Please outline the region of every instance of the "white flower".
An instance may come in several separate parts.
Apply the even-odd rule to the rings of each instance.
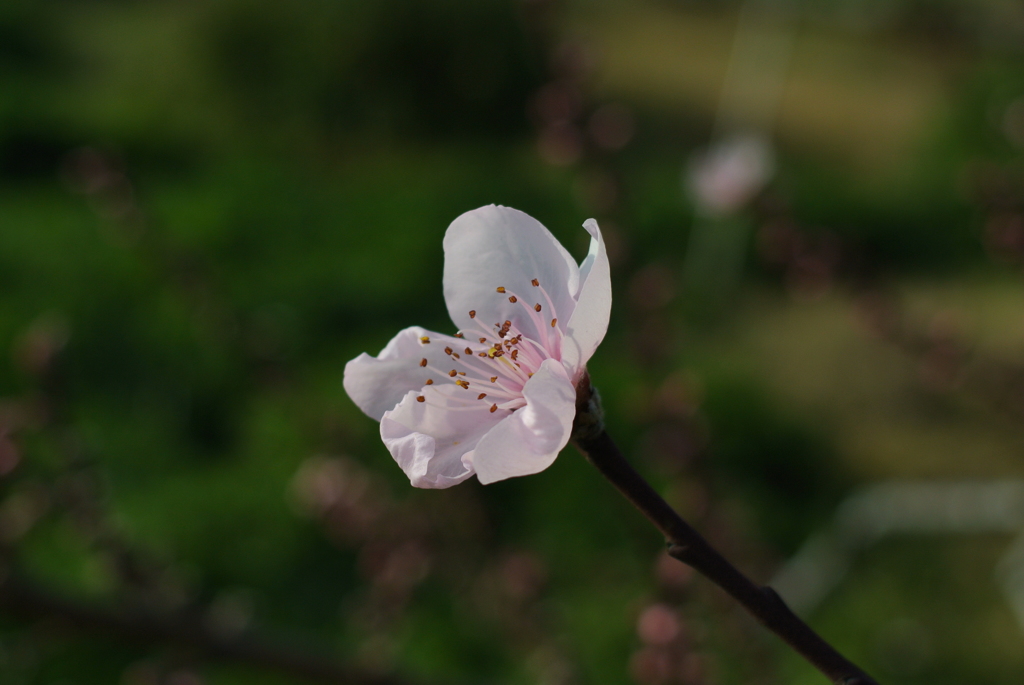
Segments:
[[[390,453],[417,488],[448,488],[476,474],[483,484],[539,472],[548,467],[569,440],[575,414],[576,386],[585,372],[585,366],[607,331],[611,304],[610,274],[605,246],[596,222],[591,219],[583,224],[591,236],[590,252],[579,267],[553,235],[535,219],[517,210],[491,205],[462,214],[450,225],[444,239],[444,296],[451,317],[460,330],[454,337],[412,327],[400,331],[376,358],[364,353],[345,366],[344,387],[356,405],[380,423],[381,436]]]
[[[755,196],[769,183],[775,172],[775,155],[770,141],[764,136],[750,134],[734,136],[714,145],[702,155],[696,156],[691,160],[684,180],[699,209],[708,216],[717,217],[732,215]]]

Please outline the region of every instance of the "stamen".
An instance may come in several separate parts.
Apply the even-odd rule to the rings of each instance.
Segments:
[[[480,337],[479,340],[479,342],[483,344],[487,342],[487,338],[485,337]]]
[[[426,399],[425,396],[421,395],[416,398],[418,402],[425,402]]]
[[[458,380],[457,379],[456,384],[465,389],[469,389],[469,382],[464,380]]]
[[[496,290],[496,292],[501,293],[505,293],[506,291],[505,287],[497,287]]]
[[[497,381],[498,377],[499,376],[494,376],[489,378],[491,383],[495,383]]]
[[[478,400],[483,399],[487,396],[487,393],[480,393],[477,398]]]
[[[485,358],[488,356],[486,352],[480,352],[476,354],[478,357]]]
[[[455,334],[456,339],[457,338],[463,338],[464,336],[462,332],[459,332]]]
[[[444,350],[446,354],[451,355],[453,352],[452,348],[450,347],[445,347]]]
[[[496,412],[497,408],[497,404],[492,404],[492,405],[489,411],[492,413]]]
[[[466,347],[465,350],[465,354],[470,355],[474,354],[473,353],[471,349],[472,348]]]
[[[470,310],[469,313],[470,319],[475,318],[476,314],[476,310]]]
[[[434,383],[433,379],[427,379],[425,383],[425,385],[431,385]]]
[[[518,301],[515,295],[508,297],[510,303],[515,303]]]
[[[453,358],[457,359],[461,358],[460,357],[459,353],[455,352],[453,352],[452,355]]]
[[[542,307],[540,303],[536,303],[538,304],[535,304],[534,308],[536,312],[540,312],[542,309]]]
[[[552,328],[556,327],[557,322],[557,318],[553,318],[551,321],[551,326]]]
[[[519,353],[519,349],[514,349],[513,351],[512,349],[510,356],[513,361],[516,361]]]
[[[531,280],[531,282],[534,287],[538,287],[540,284],[538,279],[535,278]]]
[[[459,375],[465,376],[466,374],[466,372],[458,372],[458,376]]]
[[[448,375],[451,377],[455,377],[457,375],[457,371],[453,369],[453,370],[450,371]]]
[[[425,358],[421,359],[421,360],[419,365],[422,367],[426,367],[428,363],[427,359]]]
[[[428,336],[422,336],[420,339],[421,344],[427,344],[431,341],[430,340]]]

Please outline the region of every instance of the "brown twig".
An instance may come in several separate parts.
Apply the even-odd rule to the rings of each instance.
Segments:
[[[92,606],[52,594],[15,575],[9,575],[0,586],[0,605],[5,613],[25,619],[53,619],[83,632],[105,634],[120,640],[147,645],[174,646],[191,651],[201,658],[233,662],[254,668],[273,671],[315,683],[338,685],[413,685],[410,681],[391,676],[370,674],[346,667],[330,659],[304,650],[289,648],[255,635],[226,636],[208,627],[200,614],[164,616],[138,611],[118,611]]]
[[[876,681],[842,655],[791,611],[778,594],[769,587],[756,585],[730,563],[668,505],[646,480],[635,471],[603,428],[598,401],[586,376],[578,389],[577,419],[574,428],[574,443],[589,461],[638,509],[666,536],[670,555],[695,569],[736,600],[763,625],[778,636],[837,685],[879,685]]]

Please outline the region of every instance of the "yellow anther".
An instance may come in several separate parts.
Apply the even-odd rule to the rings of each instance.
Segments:
[[[497,287],[496,290],[496,292],[501,293],[505,293],[506,291],[505,287]]]
[[[425,385],[431,385],[434,383],[433,379],[427,379],[425,383]]]
[[[557,318],[553,318],[551,321],[551,324],[550,324],[552,328],[556,327],[557,322]]]
[[[430,342],[430,340],[428,336],[422,336],[420,339],[421,344],[426,344]]]

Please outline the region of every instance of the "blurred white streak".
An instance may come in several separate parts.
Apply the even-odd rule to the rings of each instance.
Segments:
[[[719,138],[738,130],[771,131],[774,127],[784,87],[795,37],[796,3],[789,0],[747,0],[741,7],[731,54],[719,101],[714,137]]]
[[[683,269],[684,281],[688,288],[708,293],[729,292],[741,273],[743,255],[750,235],[749,226],[725,220],[734,215],[765,187],[775,173],[775,157],[770,135],[776,121],[794,41],[796,6],[788,0],[747,0],[741,7],[728,68],[722,86],[711,143],[706,151],[694,155],[684,169],[683,186],[693,196],[697,210]]]
[[[846,499],[838,508],[832,526],[827,530],[812,536],[784,566],[770,583],[797,614],[811,613],[846,576],[855,554],[886,537],[897,535],[923,535],[1021,533],[1024,529],[1024,480],[999,481],[944,483],[910,482],[887,482],[865,488]],[[1024,632],[1024,533],[997,566],[996,574]]]
[[[1000,562],[996,570],[997,578],[1000,582],[1004,592],[1007,596],[1014,611],[1019,624],[1024,631],[1024,532],[1014,542],[1010,549]]]

